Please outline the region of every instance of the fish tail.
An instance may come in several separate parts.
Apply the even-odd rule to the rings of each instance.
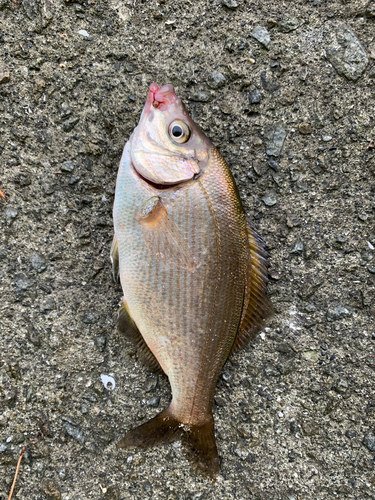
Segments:
[[[205,422],[199,425],[185,424],[174,417],[169,407],[150,420],[126,434],[119,442],[117,446],[120,448],[149,448],[162,443],[169,443],[178,439],[182,439],[187,444],[191,450],[193,459],[200,473],[214,480],[220,469],[220,462],[217,450],[214,431],[214,421],[212,416]]]
[[[191,447],[194,461],[195,461],[198,469],[201,474],[213,480],[215,479],[220,470],[220,462],[216,445],[213,416],[211,415],[207,421],[200,425],[188,425],[185,433],[185,437],[189,446]]]
[[[168,408],[167,408],[150,420],[129,432],[119,442],[117,446],[120,448],[133,448],[137,447],[142,448],[149,448],[161,443],[169,443],[181,437],[183,433],[183,425],[175,418],[173,416]]]

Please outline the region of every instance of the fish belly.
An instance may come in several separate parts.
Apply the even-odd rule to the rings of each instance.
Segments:
[[[230,352],[240,320],[244,297],[248,253],[246,223],[237,192],[227,167],[217,152],[213,150],[210,161],[203,174],[197,179],[185,185],[158,190],[139,177],[130,164],[129,145],[126,145],[122,159],[118,176],[114,209],[114,221],[119,253],[120,278],[126,303],[130,314],[150,349],[169,378],[172,390],[171,410],[178,420],[187,424],[194,424],[205,421],[211,413],[211,405],[218,376]],[[145,202],[153,196],[159,196],[170,220],[178,229],[181,241],[191,255],[194,263],[192,267],[183,265],[175,251],[163,255],[150,249],[140,219],[140,211]],[[156,236],[163,239],[163,233]]]

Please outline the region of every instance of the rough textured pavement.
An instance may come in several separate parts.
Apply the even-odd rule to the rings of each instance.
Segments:
[[[102,499],[237,499],[278,500],[375,499],[375,301],[375,1],[323,0],[305,1],[234,0],[178,1],[103,0],[71,2],[60,0],[0,0],[0,188],[6,197],[0,199],[0,499],[8,498],[20,450],[26,446],[13,498],[35,500],[46,498],[71,500]],[[196,475],[178,443],[146,451],[117,451],[116,443],[127,431],[160,411],[170,401],[168,379],[150,373],[138,361],[132,346],[116,332],[116,314],[122,290],[111,281],[109,251],[112,238],[111,214],[117,168],[123,147],[138,120],[150,82],[174,84],[194,118],[217,145],[233,171],[247,213],[268,244],[272,264],[270,291],[277,314],[255,342],[227,362],[217,388],[214,413],[222,471],[214,485]],[[114,383],[104,386],[101,375],[113,376]]]

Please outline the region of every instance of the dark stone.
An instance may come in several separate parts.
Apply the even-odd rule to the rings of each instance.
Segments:
[[[211,88],[216,89],[220,88],[224,86],[226,82],[226,80],[225,76],[221,73],[215,70],[216,71],[213,71],[209,77],[208,82],[208,84]]]
[[[256,104],[260,103],[262,96],[258,89],[255,89],[249,93],[249,100],[250,104]]]
[[[16,208],[12,207],[8,207],[5,212],[6,219],[9,226],[11,226],[16,218],[18,214],[18,210]]]
[[[279,170],[279,165],[276,161],[272,159],[268,159],[267,162],[268,166],[273,170],[276,172]]]
[[[30,289],[34,286],[34,281],[29,278],[23,273],[17,273],[14,278],[17,293],[18,292],[22,292],[26,291]]]
[[[160,402],[160,397],[155,396],[151,398],[146,402],[147,406],[154,407],[158,407]]]
[[[106,335],[103,333],[101,333],[96,336],[95,341],[96,346],[100,351],[104,351],[106,344]]]
[[[80,178],[81,177],[71,177],[68,182],[70,184],[68,185],[73,185],[79,182]]]
[[[60,167],[61,171],[65,172],[69,172],[70,173],[74,170],[74,166],[72,161],[70,160],[66,160],[68,161],[63,162]]]
[[[33,268],[39,273],[40,273],[47,269],[47,261],[45,257],[37,253],[34,253],[30,255],[30,261],[32,265]]]
[[[364,437],[362,443],[363,441],[364,446],[366,446],[370,451],[375,452],[375,434],[371,431],[367,432]]]
[[[65,429],[66,433],[80,444],[84,444],[85,440],[85,436],[83,432],[78,425],[69,420],[70,421],[64,421],[62,425]]]
[[[65,132],[69,132],[70,131],[76,126],[79,121],[79,119],[78,117],[68,120],[64,121],[63,124],[63,129]]]
[[[251,34],[258,42],[266,48],[268,49],[269,47],[270,41],[270,37],[269,33],[267,29],[261,26],[255,26]]]
[[[351,316],[352,312],[348,309],[340,305],[334,308],[330,308],[327,313],[327,320],[330,321],[337,321]]]

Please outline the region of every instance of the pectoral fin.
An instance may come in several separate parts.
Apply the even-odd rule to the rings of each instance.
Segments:
[[[178,228],[173,221],[169,218],[168,213],[160,197],[154,196],[146,201],[143,205],[140,212],[140,221],[143,231],[144,240],[148,249],[153,256],[167,263],[173,264],[193,272],[195,268],[195,264],[193,256],[187,244]]]
[[[112,264],[112,275],[115,283],[117,283],[119,279],[119,259],[118,244],[116,235],[114,235],[112,244],[110,252],[110,257]]]
[[[248,236],[250,256],[248,270],[248,279],[245,292],[244,304],[239,329],[232,348],[232,353],[245,345],[248,341],[252,340],[264,325],[264,320],[268,318],[272,315],[272,304],[266,293],[268,282],[268,254],[265,248],[265,244],[255,229],[249,223],[248,230]]]

